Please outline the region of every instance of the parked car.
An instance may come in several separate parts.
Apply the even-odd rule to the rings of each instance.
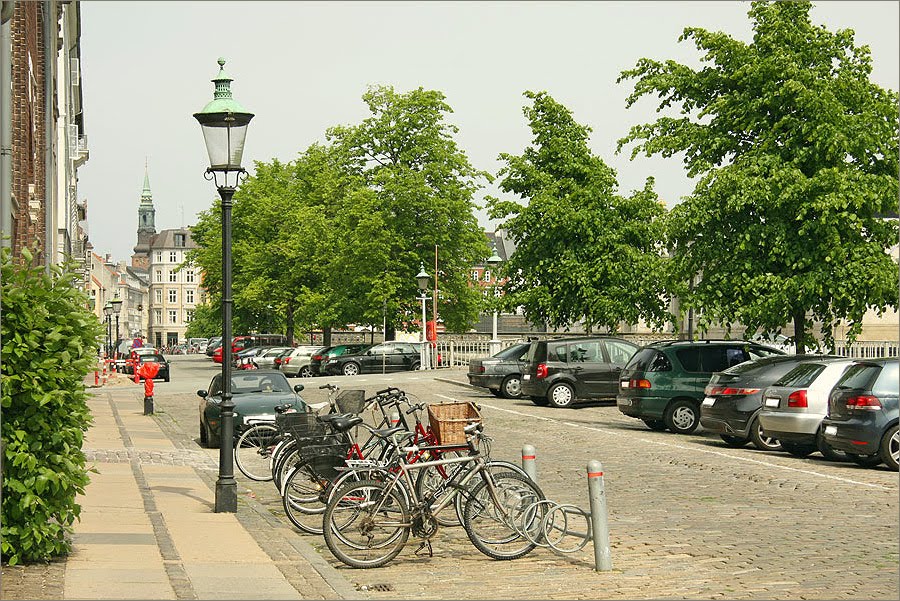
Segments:
[[[275,347],[261,348],[257,354],[252,359],[253,363],[260,369],[277,369],[275,363],[275,359],[285,352],[292,350],[292,347],[276,346]]]
[[[373,345],[365,344],[360,344],[345,344],[326,347],[315,353],[311,357],[309,365],[310,372],[314,376],[322,375],[321,364],[329,358],[341,356],[347,354],[356,354],[364,351]]]
[[[130,375],[134,375],[134,366],[142,355],[157,354],[162,354],[159,350],[154,347],[143,346],[131,349],[127,358],[128,360],[122,358],[121,363],[121,367],[117,367],[120,372]]]
[[[705,397],[701,404],[700,424],[709,431],[719,434],[723,441],[730,446],[739,447],[751,441],[759,450],[778,451],[783,449],[776,438],[766,435],[759,423],[758,416],[762,406],[762,391],[803,362],[823,359],[822,355],[784,355],[767,357],[743,363],[712,375],[705,391]]]
[[[700,420],[700,408],[706,386],[713,373],[747,361],[764,357],[785,354],[781,350],[750,342],[738,340],[703,340],[699,341],[664,341],[648,344],[637,351],[622,371],[619,378],[619,390],[616,398],[618,409],[626,415],[641,419],[651,430],[662,431],[668,428],[672,433],[689,434],[695,430]]]
[[[829,398],[828,416],[823,420],[825,441],[833,448],[844,451],[857,463],[871,466],[883,462],[892,470],[897,471],[900,457],[900,434],[898,430],[898,400],[900,384],[900,362],[896,358],[859,360],[851,366],[837,383]]]
[[[257,369],[256,364],[253,362],[256,356],[266,348],[263,347],[251,347],[233,353],[233,364],[235,368],[242,369]]]
[[[239,435],[247,422],[256,419],[274,420],[276,406],[290,403],[298,411],[306,411],[306,405],[299,393],[304,387],[300,383],[292,388],[283,373],[273,370],[253,370],[233,373],[231,377],[231,391],[234,404],[234,435]],[[199,406],[199,434],[201,444],[207,447],[216,447],[220,445],[221,425],[220,407],[222,391],[222,374],[216,374],[212,379],[208,389],[196,391],[201,400]]]
[[[522,395],[529,397],[534,404],[544,406],[549,404],[561,408],[570,406],[579,400],[615,400],[619,384],[619,374],[639,347],[633,343],[619,338],[590,336],[575,338],[561,338],[531,341],[522,378]]]
[[[834,461],[842,461],[848,458],[845,453],[833,449],[824,439],[822,423],[828,411],[828,399],[832,389],[844,373],[854,362],[849,359],[828,359],[803,363],[795,367],[762,392],[763,406],[759,415],[759,423],[766,435],[778,438],[784,451],[799,457],[805,457],[818,450],[824,458]]]
[[[524,342],[511,345],[489,357],[480,358],[471,360],[469,364],[468,379],[471,385],[486,388],[496,396],[508,398],[519,398],[521,394],[521,381],[531,342]]]
[[[145,353],[138,355],[137,366],[138,371],[142,363],[154,362],[159,364],[159,370],[153,380],[161,379],[166,382],[170,382],[170,363],[161,353]]]
[[[327,375],[345,375],[350,376],[362,373],[387,373],[408,370],[417,370],[420,366],[420,354],[422,343],[413,342],[387,341],[370,347],[361,352],[332,357],[323,362],[321,369]]]
[[[323,348],[322,346],[315,346],[305,345],[296,347],[286,356],[282,356],[279,367],[280,371],[289,377],[311,377],[312,375],[309,366],[311,356]]]
[[[207,356],[212,357],[215,349],[221,346],[222,336],[210,337],[206,347],[205,353]]]

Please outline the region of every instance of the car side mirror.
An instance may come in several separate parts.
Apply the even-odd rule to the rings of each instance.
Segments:
[[[366,350],[366,355],[371,356],[373,354],[371,350],[367,351]]]
[[[296,393],[300,393],[301,391],[305,389],[305,386],[302,384],[296,384],[293,388],[293,389]]]
[[[207,392],[206,390],[198,390],[197,393],[198,396],[202,398],[206,398],[208,393]]]

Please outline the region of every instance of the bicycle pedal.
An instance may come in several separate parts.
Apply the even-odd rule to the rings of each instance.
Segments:
[[[433,549],[430,540],[424,540],[415,552],[414,555],[419,555],[425,548],[427,551],[428,557],[433,557]]]

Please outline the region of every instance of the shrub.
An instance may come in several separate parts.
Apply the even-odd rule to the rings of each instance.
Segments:
[[[21,265],[12,260],[8,249],[2,249],[2,319],[0,323],[2,378],[0,393],[2,402],[2,439],[4,443],[0,527],[2,559],[10,564],[45,560],[69,552],[71,526],[80,513],[80,506],[75,503],[76,495],[82,493],[89,480],[82,448],[83,436],[91,421],[84,384],[85,375],[93,368],[102,327],[96,316],[87,309],[88,297],[73,285],[72,265],[52,266],[49,275],[44,268]],[[26,250],[22,254],[29,265],[33,256]]]

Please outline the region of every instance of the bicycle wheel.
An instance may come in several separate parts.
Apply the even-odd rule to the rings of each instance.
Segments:
[[[273,475],[273,481],[277,489],[281,492],[283,488],[284,479],[290,474],[293,469],[300,461],[300,456],[297,444],[293,442],[280,453],[273,465],[272,471]]]
[[[396,488],[388,490],[386,483],[370,480],[350,483],[336,492],[326,507],[323,521],[325,542],[332,554],[343,563],[353,568],[371,568],[383,566],[398,555],[408,540],[410,519],[408,506],[403,494]]]
[[[494,501],[490,493],[488,482],[483,480],[473,487],[463,514],[463,525],[470,540],[477,549],[491,558],[501,560],[517,559],[530,553],[536,546],[523,533],[527,531],[535,540],[540,539],[539,532],[546,509],[545,504],[538,504],[545,496],[533,481],[515,472],[492,474],[498,503]]]
[[[239,470],[248,478],[255,481],[269,481],[273,479],[269,462],[273,446],[278,436],[278,430],[275,426],[268,424],[257,424],[247,429],[239,436],[234,448],[234,461]]]
[[[329,484],[319,479],[306,463],[297,463],[284,481],[282,496],[282,502],[286,515],[293,525],[304,532],[312,534],[323,534],[322,523]]]

